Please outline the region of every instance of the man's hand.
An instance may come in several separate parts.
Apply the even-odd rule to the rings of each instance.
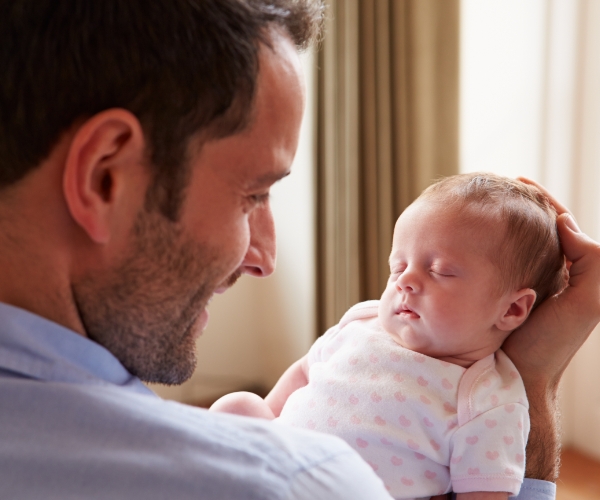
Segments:
[[[558,475],[560,444],[558,429],[557,391],[560,379],[569,362],[600,320],[600,245],[581,232],[569,211],[559,203],[542,187],[530,180],[519,180],[536,186],[547,195],[554,205],[559,215],[557,225],[563,250],[570,265],[568,286],[562,293],[547,300],[538,307],[521,327],[510,335],[502,347],[518,369],[524,381],[530,405],[531,430],[526,453],[526,477],[555,481]]]

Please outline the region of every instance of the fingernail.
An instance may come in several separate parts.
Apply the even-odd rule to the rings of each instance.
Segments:
[[[577,233],[581,232],[581,231],[577,224],[575,220],[571,215],[567,215],[566,220],[565,218],[565,223],[573,232],[577,232]]]

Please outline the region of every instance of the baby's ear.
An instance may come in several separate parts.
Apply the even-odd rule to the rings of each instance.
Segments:
[[[529,288],[516,291],[510,298],[511,301],[509,306],[500,319],[496,322],[495,326],[502,331],[511,331],[519,327],[527,318],[536,300],[536,292]]]

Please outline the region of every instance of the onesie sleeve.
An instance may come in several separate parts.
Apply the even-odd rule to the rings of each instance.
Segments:
[[[327,360],[332,349],[331,344],[340,330],[340,325],[338,324],[329,329],[313,343],[307,355],[308,368],[317,362],[322,362]]]
[[[511,403],[496,407],[479,415],[472,420],[457,429],[453,437],[450,471],[453,489],[457,493],[479,491],[505,491],[513,495],[518,494],[524,476],[525,448],[529,425],[527,408],[519,403]]]
[[[357,320],[366,319],[377,316],[378,306],[379,301],[372,300],[359,303],[350,308],[343,316],[339,323],[328,329],[322,336],[317,339],[308,352],[308,364],[309,368],[314,362],[326,362],[339,347],[343,339],[343,329],[352,322]]]
[[[505,491],[513,495],[518,494],[523,481],[525,464],[525,448],[529,431],[528,407],[524,386],[513,364],[501,350],[497,353],[477,362],[465,372],[459,386],[458,401],[458,415],[459,425],[452,438],[450,469],[453,491],[457,492],[488,491]]]

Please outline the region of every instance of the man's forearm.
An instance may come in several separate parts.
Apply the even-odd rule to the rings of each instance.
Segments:
[[[557,391],[544,391],[540,394],[528,394],[530,406],[530,414],[531,428],[526,450],[526,463],[525,478],[538,479],[555,482],[559,474],[560,460],[560,413],[558,408]]]

